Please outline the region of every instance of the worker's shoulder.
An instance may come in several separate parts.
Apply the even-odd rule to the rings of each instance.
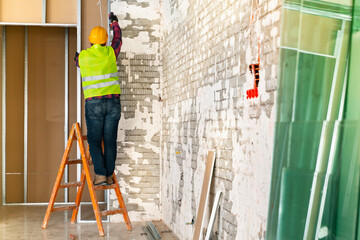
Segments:
[[[105,47],[107,52],[111,54],[115,54],[115,51],[113,47],[111,46],[103,46]]]
[[[80,56],[81,55],[85,56],[83,55],[94,53],[92,52],[97,52],[97,54],[101,53],[106,54],[111,54],[115,51],[113,47],[111,46],[102,46],[98,45],[95,47],[93,46],[89,48],[85,49],[80,52]]]

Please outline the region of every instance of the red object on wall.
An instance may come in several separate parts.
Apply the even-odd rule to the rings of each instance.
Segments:
[[[246,91],[247,95],[247,99],[256,98],[258,97],[258,90],[256,87],[255,89],[251,89]]]
[[[249,67],[250,72],[254,74],[254,88],[246,91],[247,97],[247,99],[256,98],[258,97],[258,87],[260,79],[260,74],[259,72],[260,68],[260,64],[258,63],[254,64],[250,64]]]

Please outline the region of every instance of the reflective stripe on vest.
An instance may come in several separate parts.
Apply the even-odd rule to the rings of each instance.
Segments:
[[[119,77],[118,72],[114,73],[112,73],[103,75],[91,76],[83,77],[82,80],[83,82],[88,81],[92,81],[103,80],[115,77]]]
[[[119,85],[119,82],[117,81],[111,81],[107,82],[104,82],[90,85],[86,86],[83,86],[83,89],[84,91],[90,89],[96,89],[106,87],[117,85]]]

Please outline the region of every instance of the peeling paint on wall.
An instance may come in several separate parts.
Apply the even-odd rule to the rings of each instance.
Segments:
[[[121,78],[123,115],[119,127],[119,147],[116,171],[132,221],[162,219],[180,239],[192,239],[193,226],[184,224],[196,216],[208,150],[215,150],[217,154],[214,176],[210,197],[220,190],[224,193],[220,205],[219,219],[214,231],[219,239],[264,239],[270,176],[271,155],[273,140],[274,112],[280,25],[280,0],[269,0],[259,1],[259,8],[250,0],[239,1],[179,0],[157,0],[120,1],[112,0],[111,8],[119,18],[123,33],[124,44],[119,60],[119,70]],[[257,59],[257,40],[261,42],[260,57],[261,61],[259,98],[247,100],[244,92],[253,85],[253,77],[247,67]],[[254,22],[250,22],[251,12],[257,10],[257,15]],[[113,216],[111,221],[122,221],[121,217]],[[210,212],[209,208],[206,213],[206,225]],[[116,199],[112,191],[111,200]],[[116,201],[112,201],[112,206],[116,207]]]
[[[174,0],[165,0],[163,1],[162,2],[162,9],[163,9],[162,13],[163,17],[162,21],[163,30],[168,33],[178,27],[181,23],[185,21],[188,16],[189,0],[182,0],[178,1]]]
[[[200,196],[207,152],[214,149],[217,154],[213,183],[210,196],[211,204],[217,191],[223,191],[223,198],[220,202],[219,220],[213,232],[220,239],[264,239],[265,235],[266,218],[269,193],[274,121],[274,104],[276,86],[280,19],[280,0],[269,0],[259,1],[259,7],[250,5],[255,1],[247,0],[242,1],[176,0],[163,0],[162,13],[163,34],[161,44],[163,76],[161,81],[163,106],[162,115],[161,169],[162,219],[180,239],[192,239],[194,228],[184,224],[196,217]],[[261,44],[260,51],[261,68],[260,73],[259,98],[247,100],[245,95],[248,88],[253,87],[254,77],[248,70],[248,66],[258,58],[258,38]],[[205,229],[210,215],[209,208],[206,213]],[[258,14],[251,23],[252,11]]]
[[[123,36],[123,44],[118,60],[118,65],[122,92],[121,96],[122,116],[119,123],[118,142],[118,153],[115,173],[116,173],[129,216],[131,221],[148,221],[161,219],[160,208],[160,142],[161,122],[160,79],[161,64],[160,57],[160,7],[159,0],[145,0],[123,1],[111,0],[111,9],[118,17]],[[110,191],[111,207],[118,207],[115,193]],[[123,221],[122,215],[115,215],[110,217],[110,221]]]

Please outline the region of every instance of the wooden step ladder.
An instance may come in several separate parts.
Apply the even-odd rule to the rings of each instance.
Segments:
[[[89,190],[94,212],[100,236],[105,236],[101,217],[104,216],[118,214],[123,214],[124,219],[126,224],[127,230],[132,230],[132,227],[122,196],[115,174],[113,173],[114,184],[103,186],[94,186],[90,172],[89,165],[90,155],[89,150],[85,151],[84,142],[87,139],[86,136],[82,136],[79,123],[75,123],[72,127],[58,173],[50,199],[46,213],[43,221],[42,228],[46,230],[51,213],[56,211],[73,210],[71,221],[71,223],[75,223],[77,218],[78,212],[80,206],[81,198],[85,183],[85,179],[89,187]],[[98,190],[104,190],[107,189],[114,189],[119,203],[119,209],[113,210],[100,211],[95,191]],[[54,204],[59,188],[69,188],[71,187],[78,187],[78,189],[75,204],[58,207],[54,207]],[[79,182],[75,182],[61,183],[62,178],[65,170],[65,166],[71,164],[83,164],[83,168],[80,180]],[[75,159],[73,160],[69,159],[69,155],[73,141],[77,141],[78,142],[81,154],[81,159]]]

